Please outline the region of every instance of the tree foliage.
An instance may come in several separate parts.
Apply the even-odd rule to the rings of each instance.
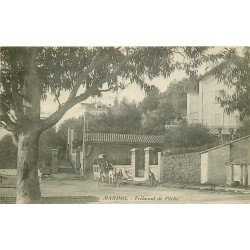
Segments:
[[[181,79],[183,80],[178,81],[174,80],[173,83],[172,81],[165,92],[161,94],[161,99],[165,100],[166,101],[170,104],[171,104],[174,110],[176,117],[177,118],[185,117],[186,116],[187,108],[187,97],[185,88],[188,83],[189,83],[189,79],[185,78]]]
[[[161,100],[156,110],[154,110],[145,114],[143,114],[142,124],[143,130],[145,134],[164,134],[165,130],[165,126],[167,121],[175,119],[176,117],[172,104],[166,100]]]
[[[13,132],[18,135],[27,129],[26,123],[32,124],[41,130],[45,130],[58,122],[68,109],[91,96],[100,96],[103,91],[115,91],[119,88],[124,88],[124,80],[138,84],[148,92],[151,88],[146,82],[146,77],[151,80],[156,77],[162,76],[167,77],[176,69],[184,69],[189,77],[194,78],[197,72],[197,67],[201,64],[208,47],[40,47],[33,48],[31,47],[2,47],[0,52],[1,60],[1,108],[2,112],[1,121],[1,126],[8,130]],[[59,105],[57,111],[52,115],[45,119],[40,119],[40,100],[46,100],[48,93],[52,94]],[[60,103],[60,98],[62,91],[70,91],[69,97],[65,103]],[[181,60],[176,60],[175,55],[182,55]],[[185,57],[188,61],[184,61]]]
[[[66,147],[66,143],[60,141],[60,137],[55,128],[51,126],[51,128],[44,131],[41,135],[39,143],[39,161],[45,161],[47,165],[51,165],[52,150],[51,152],[51,150],[55,148]],[[13,136],[8,134],[3,137],[0,141],[0,169],[3,168],[17,168],[17,148],[13,142],[12,137]]]
[[[179,120],[186,115],[186,105],[187,101],[186,97],[185,86],[188,80],[184,78],[184,79],[180,81],[176,81],[171,82],[166,91],[162,93],[155,92],[148,96],[140,103],[139,107],[150,107],[151,104],[153,108],[149,109],[145,112],[146,109],[144,109],[142,123],[144,133],[149,134],[163,134],[165,131],[165,125],[171,123],[175,120]]]
[[[140,134],[141,132],[141,114],[135,102],[130,103],[128,100],[124,99],[119,103],[118,103],[108,110],[109,111],[105,114],[100,115],[94,118],[89,125],[89,131],[92,132],[117,133],[121,133],[124,134],[128,133],[135,134]]]
[[[148,111],[152,111],[157,109],[160,102],[160,92],[158,88],[156,88],[147,94],[147,96],[141,101],[143,102],[140,102],[138,107],[142,114],[143,113],[147,113]]]
[[[59,146],[59,137],[55,127],[52,127],[48,129],[44,131],[43,131],[40,137],[39,144],[39,161],[45,161],[47,166],[50,165],[51,165],[52,155],[52,149],[57,149]]]
[[[242,120],[250,116],[250,47],[245,47],[242,52],[242,56],[236,49],[237,48],[226,49],[219,55],[223,60],[215,69],[214,73],[219,82],[222,82],[234,91],[232,94],[224,90],[221,90],[221,96],[220,100],[221,104],[225,109],[228,114],[238,111],[240,115],[240,119]]]
[[[183,123],[180,126],[173,128],[168,129],[167,133],[166,131],[166,139],[165,143],[167,148],[176,147],[194,147],[201,146],[206,144],[215,143],[216,139],[213,135],[209,133],[209,129],[199,124],[189,125],[185,124],[187,123]]]
[[[0,140],[0,169],[9,169],[16,168],[17,162],[17,149],[13,142],[12,137],[10,134],[6,135]]]
[[[235,130],[234,139],[236,139],[240,138],[250,135],[250,120],[245,120],[239,128],[237,128],[236,132]]]
[[[84,124],[84,117],[82,116],[83,117],[74,118],[70,118],[66,120],[59,125],[57,133],[58,139],[58,147],[62,149],[64,152],[66,149],[68,137],[68,129],[70,128],[72,129],[83,130]]]

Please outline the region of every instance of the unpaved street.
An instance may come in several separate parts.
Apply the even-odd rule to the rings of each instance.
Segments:
[[[41,183],[42,199],[42,203],[60,203],[71,203],[75,204],[88,203],[155,203],[163,204],[188,203],[250,203],[250,192],[246,191],[240,192],[212,190],[198,190],[177,188],[173,185],[168,185],[153,187],[144,186],[124,185],[120,188],[116,187],[114,188],[106,183],[104,184],[96,185],[93,181],[77,179],[71,179],[66,177],[43,181]],[[0,188],[0,203],[15,203],[15,188]]]

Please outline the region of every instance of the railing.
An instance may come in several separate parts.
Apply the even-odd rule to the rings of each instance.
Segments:
[[[237,126],[206,126],[212,133],[217,134],[219,133],[219,130],[221,130],[221,134],[229,134],[231,133],[231,129],[233,129],[235,131],[237,128]]]

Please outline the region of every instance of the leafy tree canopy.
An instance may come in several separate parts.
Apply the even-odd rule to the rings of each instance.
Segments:
[[[245,136],[250,135],[250,120],[245,120],[242,124],[235,132],[234,139],[236,139],[241,138]]]
[[[141,134],[141,114],[135,102],[130,103],[128,100],[124,99],[119,103],[117,103],[106,113],[93,118],[89,123],[88,127],[90,132],[95,132],[116,133],[124,133]]]
[[[217,142],[216,141],[216,137],[213,135],[209,133],[209,129],[199,124],[189,125],[185,124],[187,123],[183,123],[179,126],[174,128],[170,128],[166,133],[166,139],[165,143],[168,148],[175,147],[195,147]]]
[[[17,149],[13,142],[12,137],[10,134],[6,135],[0,140],[0,169],[9,169],[16,168],[17,160]]]
[[[250,48],[247,47],[242,50],[242,54],[239,54],[236,48],[228,49],[227,48],[217,55],[219,57],[223,59],[222,63],[219,64],[215,69],[214,73],[219,82],[222,82],[230,88],[234,90],[232,94],[224,90],[220,91],[222,95],[220,99],[221,104],[225,109],[228,114],[238,111],[240,115],[240,120],[246,119],[250,117]]]
[[[152,111],[157,109],[160,102],[160,91],[157,87],[150,92],[148,94],[142,101],[143,102],[140,102],[138,107],[142,113],[147,113],[148,111]]]
[[[68,109],[91,96],[100,96],[103,91],[115,91],[119,88],[124,88],[124,79],[130,83],[137,83],[148,92],[152,88],[146,83],[145,78],[152,79],[159,76],[168,77],[176,69],[183,69],[190,78],[194,79],[197,74],[197,68],[204,60],[204,56],[209,48],[207,47],[34,47],[2,47],[0,52],[1,70],[1,83],[0,88],[1,92],[0,96],[1,100],[1,126],[17,135],[27,130],[27,123],[41,130],[45,130],[58,122]],[[52,94],[58,102],[58,110],[52,115],[45,119],[40,119],[40,100],[46,100],[48,93]],[[62,91],[70,91],[69,97],[65,103],[60,103],[60,98]],[[181,59],[177,60],[175,55],[181,55]]]

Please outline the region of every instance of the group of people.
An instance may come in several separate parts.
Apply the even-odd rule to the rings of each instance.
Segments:
[[[116,186],[120,187],[122,183],[123,175],[122,169],[117,170],[117,169],[113,167],[111,163],[110,164],[107,160],[103,162],[98,164],[99,166],[100,175],[99,176],[101,182],[104,182],[108,180],[108,183],[114,187]],[[154,174],[150,169],[149,172],[149,186],[152,187],[156,186],[156,179]]]
[[[113,169],[109,171],[109,184],[112,184],[114,188],[116,186],[120,187],[122,183],[123,176],[122,169],[119,169],[117,172],[117,169]]]
[[[122,169],[119,169],[117,172],[117,169],[112,166],[112,164],[107,161],[103,162],[105,163],[99,164],[100,170],[100,175],[102,178],[103,183],[105,180],[105,178],[108,178],[108,182],[114,186],[116,186],[120,187],[122,182],[123,176]]]

